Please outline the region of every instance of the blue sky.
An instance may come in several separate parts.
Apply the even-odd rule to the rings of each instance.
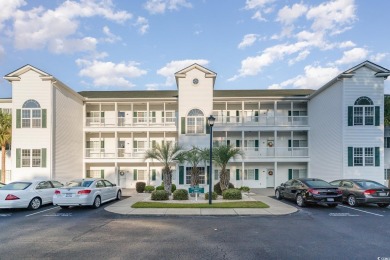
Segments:
[[[386,30],[390,1],[380,0],[340,0],[326,1],[312,0],[290,1],[284,0],[143,0],[134,1],[104,0],[83,0],[75,1],[45,0],[26,1],[22,0],[0,0],[0,75],[3,76],[25,65],[30,64],[54,76],[76,91],[93,90],[167,90],[176,89],[173,73],[196,62],[217,73],[216,89],[283,89],[304,88],[317,89],[340,73],[368,59],[390,70],[390,45]],[[11,97],[11,86],[6,80],[0,79],[0,97]],[[390,85],[387,79],[384,92],[390,93]]]

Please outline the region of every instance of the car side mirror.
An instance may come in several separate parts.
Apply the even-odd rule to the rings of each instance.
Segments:
[[[116,184],[112,184],[112,186],[118,186]]]

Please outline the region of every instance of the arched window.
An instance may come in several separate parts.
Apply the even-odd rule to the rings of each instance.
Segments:
[[[205,119],[204,115],[202,111],[198,109],[193,109],[188,113],[187,118],[187,134],[204,134],[205,132]]]
[[[353,125],[374,125],[374,120],[377,121],[375,114],[376,114],[376,109],[373,102],[369,97],[363,96],[356,99],[356,100],[353,107]]]
[[[39,103],[35,100],[31,99],[26,101],[25,101],[22,107],[21,116],[21,127],[24,128],[41,128],[42,126],[42,110]]]
[[[365,96],[361,96],[363,97],[359,97],[355,102],[354,105],[372,105],[370,106],[374,105],[372,100],[369,98]]]

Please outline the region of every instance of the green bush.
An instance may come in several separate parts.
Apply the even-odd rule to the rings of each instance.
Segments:
[[[238,189],[228,189],[224,191],[222,195],[223,197],[223,199],[232,200],[237,200],[242,199],[242,195],[240,190]]]
[[[164,190],[165,188],[164,189],[164,184],[162,183],[161,185],[156,187],[156,190]],[[176,185],[174,184],[172,184],[171,189],[172,194],[176,189]]]
[[[249,193],[250,189],[250,188],[246,186],[243,186],[239,188],[242,192],[246,192]]]
[[[176,186],[175,184],[172,184],[171,191],[173,194],[175,192],[177,187]]]
[[[164,185],[160,185],[162,186],[158,186],[157,185],[156,190],[164,190]]]
[[[154,200],[159,200],[157,201],[164,200],[169,200],[169,196],[168,192],[167,192],[164,190],[156,190],[151,193],[151,199]]]
[[[212,192],[212,200],[216,200],[218,195],[216,192]],[[206,192],[205,195],[205,199],[208,200],[209,198],[209,192]]]
[[[173,200],[187,200],[189,199],[189,195],[187,190],[183,189],[178,189],[173,192]]]
[[[216,183],[214,186],[214,190],[218,195],[222,195],[222,191],[220,187],[220,182]],[[229,189],[235,188],[233,184],[231,183],[229,183]]]
[[[143,193],[145,189],[146,183],[144,182],[137,182],[136,185],[136,189],[137,193]]]
[[[149,185],[145,187],[144,191],[148,193],[150,193],[154,191],[156,189],[154,188],[156,187],[152,186]]]

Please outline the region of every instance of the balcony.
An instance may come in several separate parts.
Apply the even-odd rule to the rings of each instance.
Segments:
[[[215,126],[308,126],[308,116],[277,116],[273,117],[269,116],[249,116],[245,117],[237,116],[216,116]]]
[[[172,127],[176,127],[176,117],[167,117],[161,118],[158,121],[157,118],[149,117],[151,118],[145,117],[130,118],[122,117],[113,118],[99,117],[86,117],[86,126],[89,127],[143,127],[147,126],[158,127],[165,127],[167,126]]]
[[[266,157],[266,158],[273,157],[286,157],[290,158],[295,157],[308,157],[309,155],[308,151],[308,147],[245,147],[242,149],[245,154],[244,157],[248,159],[251,159],[258,158],[258,159]]]
[[[86,148],[85,153],[85,158],[103,158],[107,159],[112,158],[143,158],[145,154],[145,150],[143,149],[128,149],[122,148],[118,148],[116,153],[115,149],[102,149],[90,148]]]

